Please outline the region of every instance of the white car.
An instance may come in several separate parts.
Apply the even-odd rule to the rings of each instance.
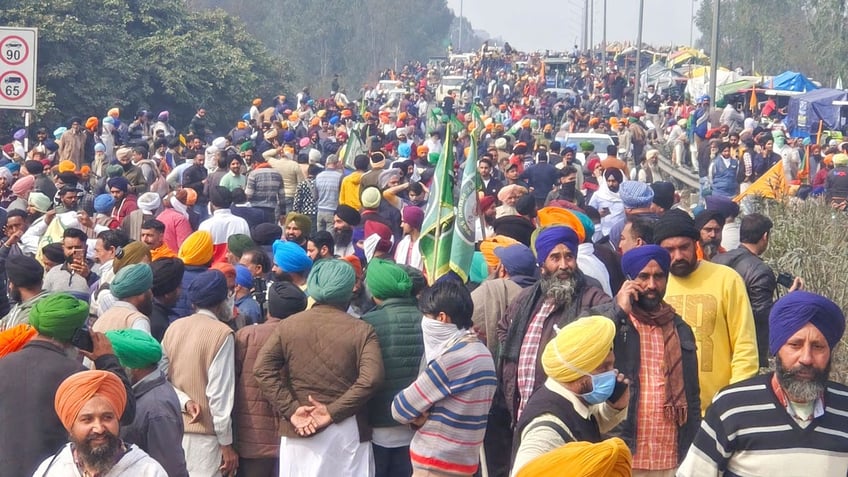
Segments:
[[[466,76],[443,76],[436,90],[435,97],[437,102],[440,104],[450,91],[456,91],[458,102],[460,101],[461,88],[466,81]]]
[[[605,134],[585,133],[566,133],[560,130],[554,139],[561,144],[563,150],[569,144],[573,144],[576,146],[575,157],[581,164],[586,165],[584,154],[580,150],[580,142],[591,142],[594,146],[594,151],[602,161],[607,155],[607,146],[615,144],[611,137]]]
[[[388,91],[403,88],[403,84],[401,81],[391,80],[381,80],[376,85],[375,89],[378,94],[382,94]]]

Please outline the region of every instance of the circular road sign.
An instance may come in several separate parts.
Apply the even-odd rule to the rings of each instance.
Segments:
[[[29,85],[27,79],[22,73],[15,71],[9,71],[0,75],[0,97],[10,101],[15,101],[21,99],[27,93]]]
[[[0,40],[0,61],[9,65],[13,66],[21,64],[28,58],[30,51],[28,43],[22,38],[16,35],[9,35]]]

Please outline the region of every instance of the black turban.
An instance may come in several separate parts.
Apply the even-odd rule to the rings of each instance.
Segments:
[[[698,229],[696,229],[693,218],[687,213],[683,211],[674,209],[667,212],[658,219],[654,226],[654,243],[660,245],[664,239],[675,237],[689,237],[696,241],[700,239],[700,234]]]

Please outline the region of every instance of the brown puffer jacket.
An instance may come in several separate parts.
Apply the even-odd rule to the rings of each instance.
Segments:
[[[270,404],[263,396],[253,372],[253,368],[259,351],[272,334],[281,320],[270,317],[266,323],[244,327],[235,334],[236,388],[234,405],[232,414],[235,427],[235,446],[240,458],[278,458],[280,438],[278,433],[279,421]]]
[[[368,426],[365,405],[378,390],[384,379],[384,372],[381,349],[375,332],[372,326],[332,306],[317,304],[306,311],[292,315],[279,323],[260,351],[253,370],[264,396],[270,397],[276,412],[287,420],[281,420],[278,435],[289,437],[299,437],[288,419],[300,406],[310,404],[309,396],[319,403],[325,404],[333,422],[337,423],[356,415],[361,443],[371,440],[371,430]]]

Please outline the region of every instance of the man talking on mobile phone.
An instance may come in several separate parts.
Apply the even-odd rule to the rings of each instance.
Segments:
[[[637,477],[651,476],[672,477],[694,438],[700,424],[700,391],[695,341],[692,329],[663,299],[668,281],[671,258],[666,250],[656,245],[646,245],[629,250],[622,257],[622,268],[627,278],[616,297],[616,320],[617,330],[614,348],[618,370],[631,378],[629,410],[628,415],[621,428],[620,436],[628,445],[633,454],[633,475]]]
[[[62,244],[66,260],[64,264],[56,265],[45,274],[44,289],[49,292],[70,292],[74,294],[83,294],[87,296],[90,288],[99,278],[97,274],[91,271],[86,255],[88,236],[82,230],[74,228],[67,228],[63,234]]]

